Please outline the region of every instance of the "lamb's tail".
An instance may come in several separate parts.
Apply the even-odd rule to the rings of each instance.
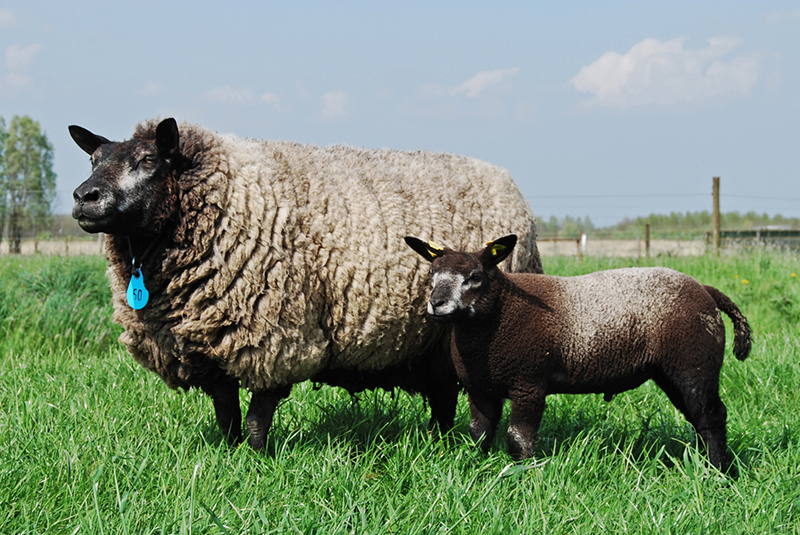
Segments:
[[[745,360],[749,354],[751,349],[751,329],[746,318],[729,297],[717,289],[711,286],[705,285],[706,290],[716,302],[718,308],[727,315],[729,316],[732,321],[734,330],[734,344],[733,351],[737,359],[741,360]]]

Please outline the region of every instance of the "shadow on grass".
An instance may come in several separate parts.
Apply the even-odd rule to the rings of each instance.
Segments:
[[[343,390],[327,395],[311,395],[308,388],[293,395],[279,405],[267,443],[265,455],[273,457],[297,450],[313,450],[324,451],[332,444],[344,446],[358,456],[385,444],[417,443],[444,440],[447,447],[478,449],[469,436],[469,416],[466,410],[466,396],[461,394],[454,428],[442,438],[438,430],[429,428],[430,409],[421,397],[401,392],[367,391],[351,398]],[[610,406],[598,396],[562,396],[548,398],[548,406],[540,428],[536,458],[540,460],[565,456],[588,443],[595,458],[618,457],[637,463],[647,464],[656,461],[669,469],[693,452],[705,457],[704,449],[691,425],[675,411],[666,398],[655,408],[642,412],[635,408],[635,404],[614,398]],[[752,436],[739,436],[728,445],[735,465],[743,469],[758,456],[762,447],[753,447]],[[213,420],[212,408],[209,402],[209,417],[197,430],[198,439],[214,446],[227,447],[227,442]],[[489,455],[507,455],[506,433],[508,422],[508,402],[506,414],[501,421]],[[788,431],[785,437],[775,439],[785,447],[796,442],[794,434]],[[635,414],[630,414],[629,407],[634,407]]]
[[[430,410],[426,402],[419,396],[413,396],[404,392],[366,391],[350,397],[343,389],[327,386],[323,389],[336,390],[334,394],[319,395],[307,388],[301,392],[299,388],[279,404],[269,433],[265,453],[273,457],[278,450],[301,448],[321,448],[333,441],[351,446],[358,452],[364,452],[377,443],[393,443],[413,432],[428,434]],[[198,440],[213,446],[227,447],[227,440],[214,421],[213,406],[208,399],[209,418],[199,424],[197,430]],[[243,422],[249,400],[249,395],[242,398]],[[247,443],[247,432],[244,428],[244,439]]]

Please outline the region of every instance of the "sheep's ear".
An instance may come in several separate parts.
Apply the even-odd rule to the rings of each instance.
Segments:
[[[177,123],[174,118],[169,118],[160,122],[156,128],[156,146],[161,156],[165,158],[169,158],[177,152],[179,144],[179,135]]]
[[[76,125],[70,125],[68,129],[72,138],[81,149],[91,156],[99,146],[103,144],[112,143],[109,140],[101,136],[96,135],[84,128]]]
[[[408,246],[427,260],[431,262],[438,257],[442,256],[446,252],[444,248],[433,242],[427,242],[411,236],[408,236],[404,238]]]
[[[489,241],[481,256],[484,264],[497,265],[508,257],[515,247],[517,240],[517,236],[512,234],[490,242]]]

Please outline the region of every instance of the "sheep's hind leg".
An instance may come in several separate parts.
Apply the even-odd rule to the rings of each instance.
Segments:
[[[453,381],[443,382],[435,386],[425,393],[431,410],[431,414],[430,427],[438,429],[440,433],[445,434],[451,430],[453,426],[456,412],[458,395],[460,387],[454,377]]]
[[[726,426],[727,410],[717,391],[707,393],[707,397],[698,404],[689,403],[690,411],[695,410],[694,418],[696,431],[701,436],[706,448],[710,463],[719,470],[724,473],[728,472],[730,461],[727,449],[727,431]]]
[[[217,424],[231,446],[242,442],[241,419],[241,411],[239,401],[239,380],[226,375],[221,375],[201,386],[202,390],[213,399]]]
[[[478,443],[481,449],[484,453],[488,452],[496,433],[497,426],[502,415],[503,400],[476,392],[468,391],[471,415],[470,430],[470,434],[473,440]]]
[[[246,417],[246,424],[250,434],[249,439],[249,443],[253,450],[260,451],[265,447],[269,429],[273,420],[275,411],[280,400],[288,397],[292,386],[287,386],[273,390],[253,392],[249,408]]]
[[[665,392],[673,403],[685,416],[695,429],[706,449],[711,464],[724,473],[729,470],[729,459],[727,449],[727,410],[719,395],[718,382],[698,385],[696,381],[671,381],[660,376],[655,381]]]

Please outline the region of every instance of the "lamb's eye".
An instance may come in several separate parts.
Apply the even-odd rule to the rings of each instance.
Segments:
[[[158,157],[155,155],[146,155],[143,159],[143,161],[149,164],[154,164],[158,161]]]
[[[474,273],[466,280],[464,284],[466,285],[479,284],[482,280],[482,276],[480,272],[475,272],[477,273]]]

